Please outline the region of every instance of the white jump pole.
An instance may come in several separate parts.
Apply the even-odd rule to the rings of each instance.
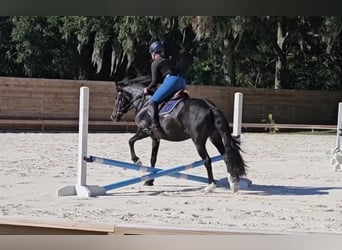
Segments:
[[[342,132],[342,102],[339,103],[338,113],[337,130],[336,147],[336,149],[341,149]]]
[[[239,92],[236,92],[234,95],[234,108],[233,127],[233,131],[232,136],[239,138],[241,135],[242,117],[243,98],[243,94]]]
[[[79,129],[78,152],[78,163],[77,180],[77,184],[72,186],[66,186],[58,190],[57,193],[58,196],[65,196],[76,195],[82,197],[88,197],[102,195],[106,193],[106,190],[99,186],[91,185],[93,186],[88,186],[86,182],[87,174],[87,164],[83,157],[87,157],[88,134],[89,106],[89,87],[81,87],[80,90],[79,116]]]
[[[78,166],[77,185],[80,186],[86,186],[87,164],[84,160],[84,156],[87,156],[88,131],[89,108],[89,88],[87,87],[81,87],[80,92],[79,118],[79,137],[78,146],[79,144],[78,153]]]
[[[334,150],[332,150],[333,156],[332,160],[331,158],[331,163],[333,166],[333,170],[335,171],[342,170],[342,153],[341,149],[342,137],[342,102],[340,102],[338,108],[338,112],[337,129],[336,142],[336,146]]]

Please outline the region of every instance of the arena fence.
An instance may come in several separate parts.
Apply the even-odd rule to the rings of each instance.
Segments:
[[[90,90],[89,131],[135,131],[134,112],[129,112],[125,117],[123,122],[115,123],[110,120],[116,91],[114,82],[73,80],[45,79],[0,77],[0,130],[8,130],[73,131],[77,131],[78,127],[79,87],[88,86]],[[336,129],[338,103],[342,100],[342,91],[273,90],[269,89],[257,89],[213,86],[191,85],[187,87],[192,97],[209,99],[221,109],[230,123],[233,119],[234,97],[234,92],[241,92],[244,96],[242,126],[246,131],[250,128],[263,130],[273,128],[276,124],[277,128],[304,129]]]

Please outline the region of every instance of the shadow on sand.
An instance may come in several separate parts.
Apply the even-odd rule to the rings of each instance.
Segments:
[[[342,187],[322,187],[300,186],[295,186],[273,185],[268,185],[252,184],[251,186],[246,189],[243,189],[243,193],[246,194],[270,195],[279,195],[296,196],[319,195],[328,195],[330,190],[342,190]],[[217,181],[217,186],[220,187],[228,188],[229,187],[228,182],[226,178],[221,179]]]
[[[252,184],[252,185],[245,189],[241,189],[241,193],[245,195],[260,195],[295,196],[301,196],[324,195],[328,195],[330,190],[342,190],[342,187],[322,187],[300,186],[269,185]],[[187,186],[173,185],[163,185],[160,183],[155,186],[143,188],[143,187],[136,189],[121,191],[123,190],[110,192],[106,195],[117,196],[134,196],[149,195],[153,196],[164,195],[179,195],[181,196],[189,194],[193,192],[200,192],[204,190],[205,184],[191,185]],[[227,178],[223,178],[217,181],[217,189],[229,189]],[[157,185],[163,186],[162,191]]]

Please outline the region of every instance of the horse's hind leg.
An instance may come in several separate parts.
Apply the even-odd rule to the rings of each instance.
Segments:
[[[227,153],[225,151],[225,147],[222,138],[218,132],[219,131],[214,131],[212,135],[210,137],[211,142],[213,143],[223,157],[223,159],[227,167],[228,175],[228,181],[230,186],[233,191],[233,192],[237,192],[237,191],[239,188],[239,177],[237,177],[237,175],[233,173],[232,174],[231,162],[229,158]]]
[[[160,142],[160,141],[161,140],[152,138],[152,150],[150,158],[150,163],[152,168],[154,168],[157,160],[157,156],[159,148]],[[155,179],[151,179],[147,181],[143,184],[149,186],[153,186],[154,180]]]
[[[213,144],[217,149],[219,152],[223,157],[224,161],[225,161],[226,165],[229,164],[229,161],[226,156],[225,152],[225,148],[221,137],[218,131],[214,131],[210,137],[210,139]],[[234,188],[233,186],[234,184],[234,179],[232,179],[229,170],[228,173],[228,181],[230,186]],[[235,182],[235,183],[239,183],[238,182],[236,179]],[[236,186],[235,189],[237,188]],[[235,184],[237,185],[239,184]]]
[[[208,179],[208,187],[205,188],[205,192],[209,192],[213,191],[216,187],[216,185],[215,181],[213,177],[212,165],[211,164],[211,159],[205,147],[205,141],[199,142],[194,141],[197,150],[200,156],[204,161],[204,165],[207,171]]]
[[[214,132],[212,134],[209,138],[212,143],[217,149],[222,156],[225,152],[225,148],[220,135],[218,132],[219,131],[214,130]]]

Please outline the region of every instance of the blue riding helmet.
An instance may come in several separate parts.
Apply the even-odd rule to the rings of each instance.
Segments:
[[[156,41],[152,43],[149,48],[149,53],[155,53],[159,54],[164,51],[164,47],[162,43],[158,41]]]

